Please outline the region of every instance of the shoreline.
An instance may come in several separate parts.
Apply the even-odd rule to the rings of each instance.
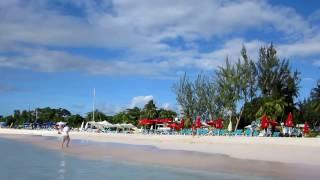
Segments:
[[[289,163],[312,165],[320,165],[320,156],[314,156],[320,149],[320,138],[294,138],[254,137],[247,137],[205,136],[197,137],[178,135],[152,135],[130,134],[112,134],[100,133],[78,132],[70,132],[71,139],[86,140],[97,142],[118,143],[132,145],[148,145],[156,147],[162,150],[177,150],[198,152],[202,153],[226,155],[234,158],[250,160],[258,160],[274,162]],[[57,131],[39,130],[28,130],[6,129],[0,129],[0,134],[15,135],[30,135],[49,136],[59,137]]]
[[[11,131],[0,129],[0,137],[30,143],[41,148],[57,151],[62,151],[68,155],[97,160],[110,159],[118,161],[174,167],[180,167],[189,169],[239,174],[258,176],[269,176],[273,177],[299,179],[307,177],[310,179],[316,179],[320,165],[316,153],[311,154],[303,150],[310,148],[319,149],[318,145],[307,146],[307,143],[298,146],[291,142],[287,145],[275,145],[272,141],[267,144],[245,144],[252,142],[241,140],[241,137],[236,137],[229,139],[226,143],[220,142],[216,139],[212,142],[206,139],[214,137],[202,137],[198,138],[173,136],[155,136],[137,135],[105,134],[74,132],[70,134],[72,140],[69,148],[61,149],[59,137],[56,131],[47,131],[17,130]],[[252,153],[269,154],[278,157],[283,154],[277,152],[278,148],[287,150],[287,156],[276,161],[262,160],[267,158],[252,158]],[[295,149],[300,147],[305,160],[305,161],[298,160],[292,163],[284,160],[293,156],[297,157],[296,150],[288,151],[288,147]],[[239,152],[240,158],[236,157],[230,156],[231,152]],[[308,162],[312,156],[316,161]],[[259,152],[262,146],[265,152]],[[244,154],[249,154],[251,158],[247,158]],[[210,151],[215,147],[217,151]],[[219,140],[224,140],[229,137],[225,137]],[[250,154],[249,149],[251,149],[251,156]]]

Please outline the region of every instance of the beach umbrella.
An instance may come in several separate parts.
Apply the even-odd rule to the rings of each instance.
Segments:
[[[81,124],[80,128],[79,129],[81,132],[83,130],[84,126],[84,120]]]
[[[85,130],[89,128],[88,127],[89,122],[86,122],[85,129],[84,127]]]
[[[59,121],[61,122],[57,122],[56,125],[61,126],[63,126],[67,124],[65,122]]]
[[[252,125],[248,125],[243,128],[248,129],[252,127]]]
[[[267,116],[264,114],[261,120],[261,127],[262,129],[266,129],[268,127],[269,123]]]
[[[215,125],[215,121],[213,120],[211,120],[207,122],[208,125],[214,127]]]
[[[280,125],[279,124],[279,123],[274,120],[269,120],[269,124],[273,127]]]
[[[305,122],[304,126],[303,131],[305,134],[309,133],[310,129],[310,128],[307,122]]]
[[[196,120],[196,128],[200,128],[201,126],[201,119],[199,115]]]
[[[232,130],[232,123],[231,119],[230,119],[228,127],[228,131],[231,132]]]
[[[223,127],[223,121],[225,121],[221,118],[217,118],[219,119],[215,120],[215,127],[218,129],[222,129]]]
[[[183,129],[184,127],[185,120],[183,118],[180,123],[180,128]]]
[[[291,112],[290,112],[285,122],[285,126],[289,127],[293,127],[293,117]]]

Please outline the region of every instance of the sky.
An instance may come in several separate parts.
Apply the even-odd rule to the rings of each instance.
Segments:
[[[320,76],[320,1],[314,0],[307,1],[289,0],[278,1],[214,0],[154,0],[40,0],[0,0],[0,115],[7,115],[12,113],[14,109],[32,109],[39,107],[67,108],[73,113],[85,114],[93,109],[93,88],[96,88],[95,107],[99,110],[111,115],[127,108],[137,106],[141,107],[152,98],[159,107],[177,110],[178,106],[172,88],[184,71],[192,77],[201,72],[212,74],[218,66],[222,66],[227,56],[233,63],[239,58],[241,47],[245,46],[251,59],[257,61],[259,48],[273,42],[281,59],[289,59],[292,68],[301,72],[300,95],[298,100],[308,97]]]

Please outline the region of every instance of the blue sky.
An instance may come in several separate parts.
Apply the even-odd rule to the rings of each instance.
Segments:
[[[279,57],[289,59],[293,68],[301,72],[301,86],[300,99],[307,97],[320,76],[320,2],[316,0],[304,1],[293,0],[279,1],[220,1],[204,0],[200,1],[188,0],[183,1],[117,0],[1,0],[0,6],[0,115],[8,115],[15,109],[32,109],[36,107],[61,107],[69,109],[74,113],[84,114],[92,109],[92,90],[96,87],[96,107],[100,110],[112,114],[129,107],[142,105],[150,99],[154,99],[159,107],[177,109],[177,104],[171,87],[185,71],[192,76],[200,72],[211,73],[224,62],[226,55],[233,61],[237,60],[241,47],[245,45],[252,59],[257,60],[257,52],[260,47],[273,42],[278,50]]]

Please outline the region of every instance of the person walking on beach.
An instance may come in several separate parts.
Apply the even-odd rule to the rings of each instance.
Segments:
[[[63,139],[62,144],[62,149],[64,147],[64,143],[66,143],[66,147],[68,147],[70,142],[70,138],[69,133],[70,129],[67,123],[62,130]]]

